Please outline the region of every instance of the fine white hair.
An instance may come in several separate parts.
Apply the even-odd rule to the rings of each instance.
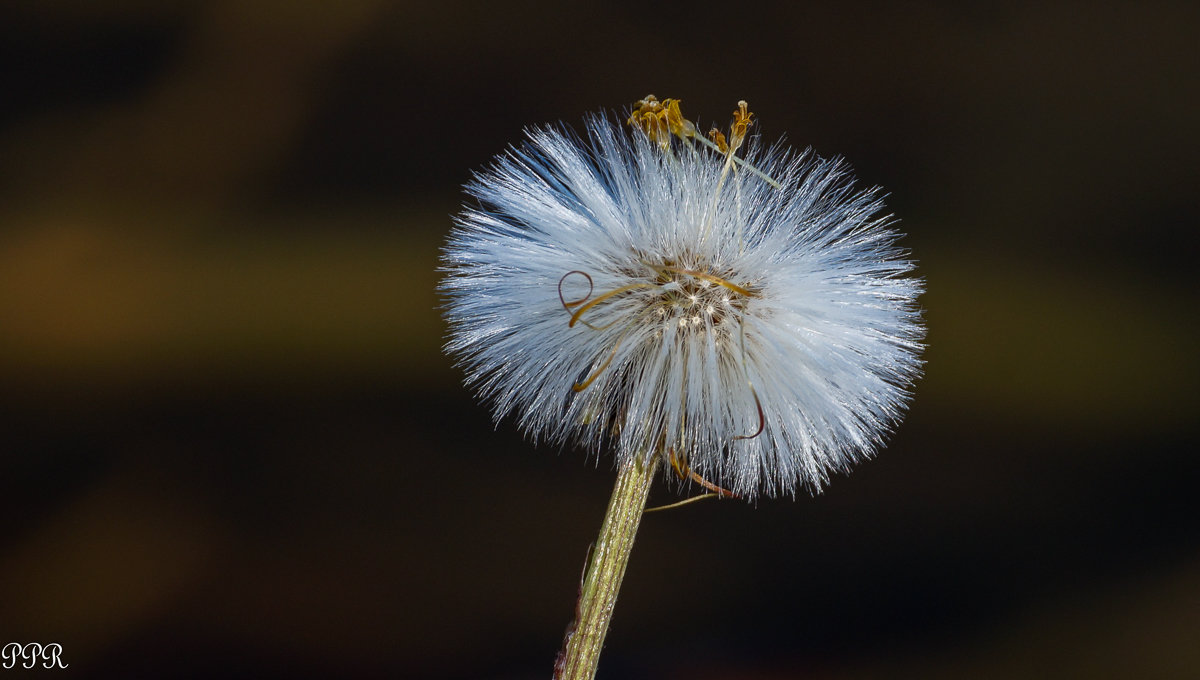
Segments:
[[[923,290],[876,189],[856,190],[845,163],[777,147],[764,151],[751,139],[743,163],[778,181],[778,187],[726,160],[727,156],[676,139],[666,146],[603,115],[588,119],[584,138],[558,127],[531,130],[528,141],[499,156],[466,187],[476,204],[462,210],[443,253],[445,315],[450,328],[446,349],[460,361],[468,383],[492,408],[497,421],[510,415],[535,442],[576,443],[593,455],[608,448],[620,459],[661,457],[744,498],[820,490],[832,473],[874,453],[903,413],[918,375],[924,330],[916,299]]]

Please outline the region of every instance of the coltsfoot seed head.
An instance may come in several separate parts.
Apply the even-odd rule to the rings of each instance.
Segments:
[[[502,154],[466,188],[479,203],[461,212],[443,254],[446,317],[451,329],[447,349],[465,367],[468,383],[492,406],[497,420],[509,415],[536,441],[580,444],[593,454],[610,447],[620,459],[663,457],[675,466],[742,496],[793,494],[800,485],[817,492],[833,472],[873,453],[904,410],[919,369],[924,331],[916,299],[923,290],[876,189],[856,190],[843,163],[777,147],[764,152],[745,132],[752,123],[746,104],[740,101],[728,142],[718,131],[712,143],[681,115],[677,101],[647,98],[638,103],[627,129],[603,115],[588,119],[586,139],[559,128],[533,129],[527,142]]]

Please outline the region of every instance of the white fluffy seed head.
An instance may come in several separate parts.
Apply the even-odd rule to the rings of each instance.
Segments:
[[[722,155],[677,142],[667,148],[602,116],[589,119],[585,140],[561,129],[534,129],[528,142],[503,154],[466,188],[479,204],[460,213],[443,255],[446,316],[451,331],[446,348],[466,368],[467,382],[491,405],[498,420],[511,414],[535,442],[579,443],[591,453],[610,448],[618,458],[672,456],[701,477],[746,498],[820,489],[831,474],[874,452],[901,415],[919,369],[924,331],[916,301],[922,290],[875,189],[856,191],[843,164],[777,148],[764,153],[750,143],[745,160],[781,184],[780,189],[747,172],[730,171]]]

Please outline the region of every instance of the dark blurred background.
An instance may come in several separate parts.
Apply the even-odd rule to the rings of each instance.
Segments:
[[[561,6],[547,3],[7,1],[0,15],[0,642],[60,642],[72,674],[93,677],[257,677],[546,678],[572,610],[585,550],[598,528],[612,482],[611,462],[525,443],[510,421],[495,427],[439,349],[444,329],[435,292],[438,249],[462,200],[459,186],[531,125],[624,108],[648,92],[682,98],[689,118],[725,124],[737,99],[749,99],[763,136],[847,157],[863,183],[883,185],[927,282],[928,364],[908,417],[883,452],[815,497],[703,503],[646,517],[601,665],[601,679],[1195,677],[1200,664],[1200,462],[1197,458],[1196,158],[1200,155],[1200,11],[1195,4],[777,4]],[[664,484],[651,503],[678,499]]]

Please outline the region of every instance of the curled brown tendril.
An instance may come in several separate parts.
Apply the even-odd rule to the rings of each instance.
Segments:
[[[592,325],[581,318],[586,311],[610,298],[631,290],[653,286],[647,283],[635,283],[609,291],[593,299],[594,281],[589,274],[581,270],[572,270],[562,276],[558,284],[558,295],[564,310],[572,314],[567,327],[574,327],[576,323],[581,323],[594,331],[602,331],[614,325],[617,321],[601,326]],[[645,310],[634,318],[617,339],[601,365],[581,382],[572,383],[572,390],[577,393],[586,389],[609,367],[630,329],[645,316]],[[580,275],[587,279],[589,286],[588,293],[579,299],[567,301],[563,293],[562,288],[565,281],[570,275]]]
[[[582,391],[592,384],[607,368],[611,363],[624,338],[623,334],[614,345],[608,356],[601,365],[580,383],[573,383],[572,390],[577,393]]]
[[[740,498],[738,495],[706,480],[691,469],[686,460],[686,456],[677,456],[673,447],[667,448],[668,456],[668,460],[672,468],[681,480],[690,479],[700,485],[704,488],[722,497],[733,498]]]
[[[682,268],[671,265],[664,265],[656,267],[661,272],[668,272],[687,275],[699,279],[708,281],[714,283],[746,297],[756,297],[757,293],[750,289],[740,286],[720,277],[696,270]]]
[[[732,438],[736,441],[754,439],[762,434],[765,428],[765,413],[763,407],[755,389],[751,384],[751,389],[756,405],[759,421],[758,427],[754,434],[748,435],[739,435]]]
[[[593,330],[604,330],[612,326],[615,322],[601,326],[595,326],[582,319],[583,314],[595,306],[613,297],[633,290],[654,287],[651,283],[633,283],[604,293],[593,299],[594,285],[592,277],[584,271],[578,270],[572,270],[563,275],[558,284],[558,293],[563,309],[572,314],[567,327],[574,327],[577,323],[581,323]],[[574,273],[583,276],[589,281],[589,291],[585,296],[577,300],[567,301],[563,295],[562,288],[564,281]],[[575,310],[571,309],[576,306],[580,307]]]
[[[588,310],[606,300],[615,296],[634,290],[655,287],[654,284],[644,283],[632,283],[607,292],[587,302],[574,312],[568,325],[572,327],[581,320],[582,315]],[[596,329],[586,322],[583,322],[591,328]]]
[[[592,277],[584,271],[578,270],[572,270],[563,275],[558,283],[558,294],[563,307],[566,311],[571,312],[571,307],[587,301],[590,297],[594,289],[594,285]],[[562,290],[563,284],[567,277],[577,274],[586,278],[589,284],[589,291],[581,299],[569,302],[565,300]]]

